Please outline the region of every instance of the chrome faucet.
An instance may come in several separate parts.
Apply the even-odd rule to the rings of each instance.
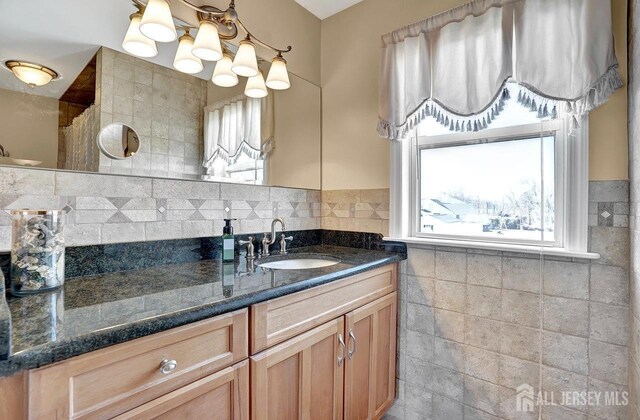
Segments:
[[[282,232],[286,230],[285,226],[285,222],[280,218],[274,218],[271,224],[271,235],[269,238],[266,232],[263,236],[262,243],[262,256],[269,256],[270,253],[269,248],[270,245],[274,244],[276,239],[275,228],[276,223],[280,223],[282,228]]]

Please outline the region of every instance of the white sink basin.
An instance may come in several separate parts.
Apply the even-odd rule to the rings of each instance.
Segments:
[[[269,269],[290,270],[311,269],[331,266],[339,263],[339,260],[332,259],[310,258],[297,258],[283,259],[261,263],[258,263],[258,266]]]

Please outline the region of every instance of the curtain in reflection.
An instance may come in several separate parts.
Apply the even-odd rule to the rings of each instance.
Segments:
[[[98,163],[98,156],[97,137],[98,131],[95,104],[85,110],[82,114],[75,118],[70,126],[63,128],[63,132],[66,150],[64,169],[87,171],[97,171]]]
[[[248,97],[241,95],[230,99],[218,102],[205,108],[204,147],[203,165],[206,170],[207,175],[226,177],[229,166],[236,164],[242,158],[256,160],[264,159],[272,147],[273,117],[273,102],[272,95],[261,99]]]

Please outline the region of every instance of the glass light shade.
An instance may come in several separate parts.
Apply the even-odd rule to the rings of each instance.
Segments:
[[[249,40],[245,39],[240,42],[240,45],[232,65],[232,69],[237,75],[245,77],[255,77],[258,73],[258,67],[254,44]]]
[[[192,51],[193,55],[203,60],[210,61],[219,61],[222,57],[222,50],[217,27],[213,22],[207,21],[201,21],[198,32],[196,36]]]
[[[261,98],[267,96],[268,93],[267,88],[261,71],[255,76],[248,78],[244,93],[247,96],[253,98]]]
[[[266,82],[266,86],[272,89],[277,90],[287,90],[290,86],[290,82],[286,65],[286,60],[283,58],[278,56],[273,59],[267,78]]]
[[[212,78],[212,82],[218,86],[223,87],[230,87],[234,86],[238,84],[238,76],[233,72],[231,68],[232,64],[232,59],[230,55],[226,53],[224,53],[222,58],[216,63]]]
[[[194,38],[187,33],[180,37],[179,44],[173,64],[174,68],[184,73],[193,74],[201,72],[204,67],[201,60],[193,55],[192,52],[194,42]]]
[[[53,70],[35,63],[16,61],[10,60],[5,63],[6,67],[13,72],[14,75],[20,80],[31,87],[42,86],[47,84],[54,79],[58,78],[58,74]]]
[[[141,20],[140,26],[140,30],[142,34],[151,39],[158,42],[172,42],[177,38],[177,34],[169,4],[167,0],[149,0]]]
[[[130,16],[131,21],[122,44],[123,49],[129,53],[136,56],[146,58],[155,57],[158,53],[155,41],[143,35],[139,30],[142,17],[142,13],[136,13]]]

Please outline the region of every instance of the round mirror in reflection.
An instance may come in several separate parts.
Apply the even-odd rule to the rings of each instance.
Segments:
[[[140,145],[139,135],[130,127],[121,123],[112,123],[103,128],[98,135],[97,142],[100,149],[106,156],[112,159],[125,159],[133,156],[138,152]]]

